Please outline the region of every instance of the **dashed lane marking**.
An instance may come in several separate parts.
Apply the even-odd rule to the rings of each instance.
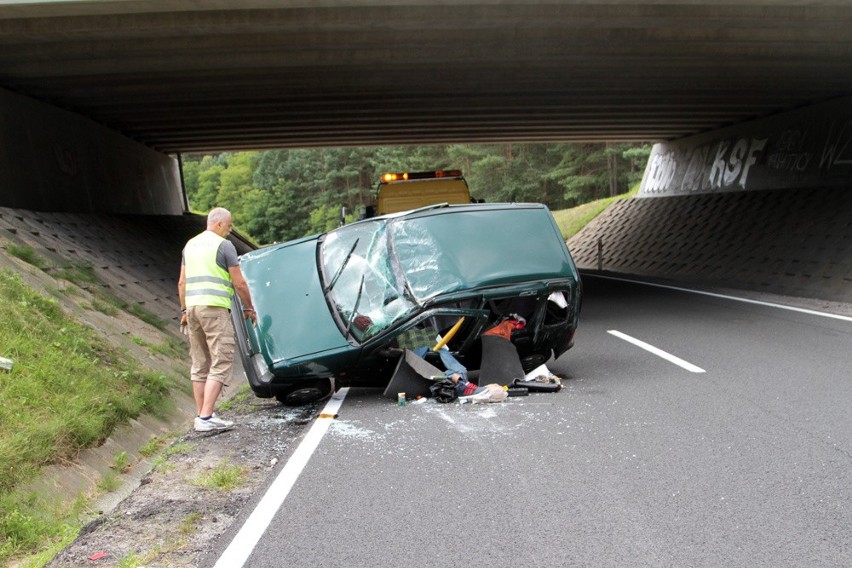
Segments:
[[[705,370],[667,352],[654,346],[616,330],[608,330],[608,333],[643,349],[668,361],[683,368],[688,371],[695,373],[705,373]]]

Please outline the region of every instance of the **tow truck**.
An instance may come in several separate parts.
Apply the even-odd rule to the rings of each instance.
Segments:
[[[419,172],[391,172],[383,174],[376,188],[376,206],[367,208],[366,217],[411,210],[439,203],[458,204],[467,204],[479,202],[471,197],[469,188],[460,170],[436,170]]]

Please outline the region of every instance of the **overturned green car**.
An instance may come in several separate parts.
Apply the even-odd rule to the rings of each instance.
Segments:
[[[297,404],[320,398],[339,385],[382,386],[389,382],[401,354],[402,339],[415,333],[445,345],[466,369],[478,370],[482,357],[481,333],[507,318],[523,321],[526,325],[510,333],[524,370],[534,369],[554,356],[559,357],[573,345],[582,294],[580,276],[549,210],[541,204],[485,204],[450,206],[443,204],[357,222],[320,235],[266,247],[243,255],[239,263],[249,286],[258,317],[256,325],[240,318],[239,304],[232,310],[239,352],[252,390],[260,397],[275,397],[286,404]]]

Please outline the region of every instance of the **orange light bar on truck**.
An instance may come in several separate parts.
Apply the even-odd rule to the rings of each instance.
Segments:
[[[408,173],[385,173],[382,177],[382,182],[389,182],[393,181],[408,180]]]
[[[435,171],[395,173],[384,173],[381,180],[386,183],[396,181],[402,181],[418,179],[426,179],[450,177],[461,177],[462,175],[461,170],[439,170]]]

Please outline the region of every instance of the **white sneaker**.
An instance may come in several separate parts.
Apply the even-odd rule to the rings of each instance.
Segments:
[[[198,432],[223,431],[231,429],[234,425],[234,421],[223,420],[215,416],[213,416],[207,420],[204,420],[197,416],[194,421],[194,430]]]
[[[478,393],[471,395],[458,397],[459,404],[464,404],[469,403],[473,404],[485,402],[488,402],[491,397],[491,393],[486,389],[484,389]]]
[[[493,384],[485,387],[479,387],[483,390],[475,394],[458,398],[460,404],[471,403],[471,404],[482,403],[500,402],[506,399],[508,395],[499,385]]]
[[[218,417],[214,412],[210,420],[212,421],[216,421],[216,423],[221,425],[227,428],[230,428],[234,426],[234,421],[223,419]]]
[[[212,419],[215,419],[224,424],[230,427],[234,426],[234,421],[227,420],[219,418],[215,412],[213,412],[211,416],[212,416]]]

